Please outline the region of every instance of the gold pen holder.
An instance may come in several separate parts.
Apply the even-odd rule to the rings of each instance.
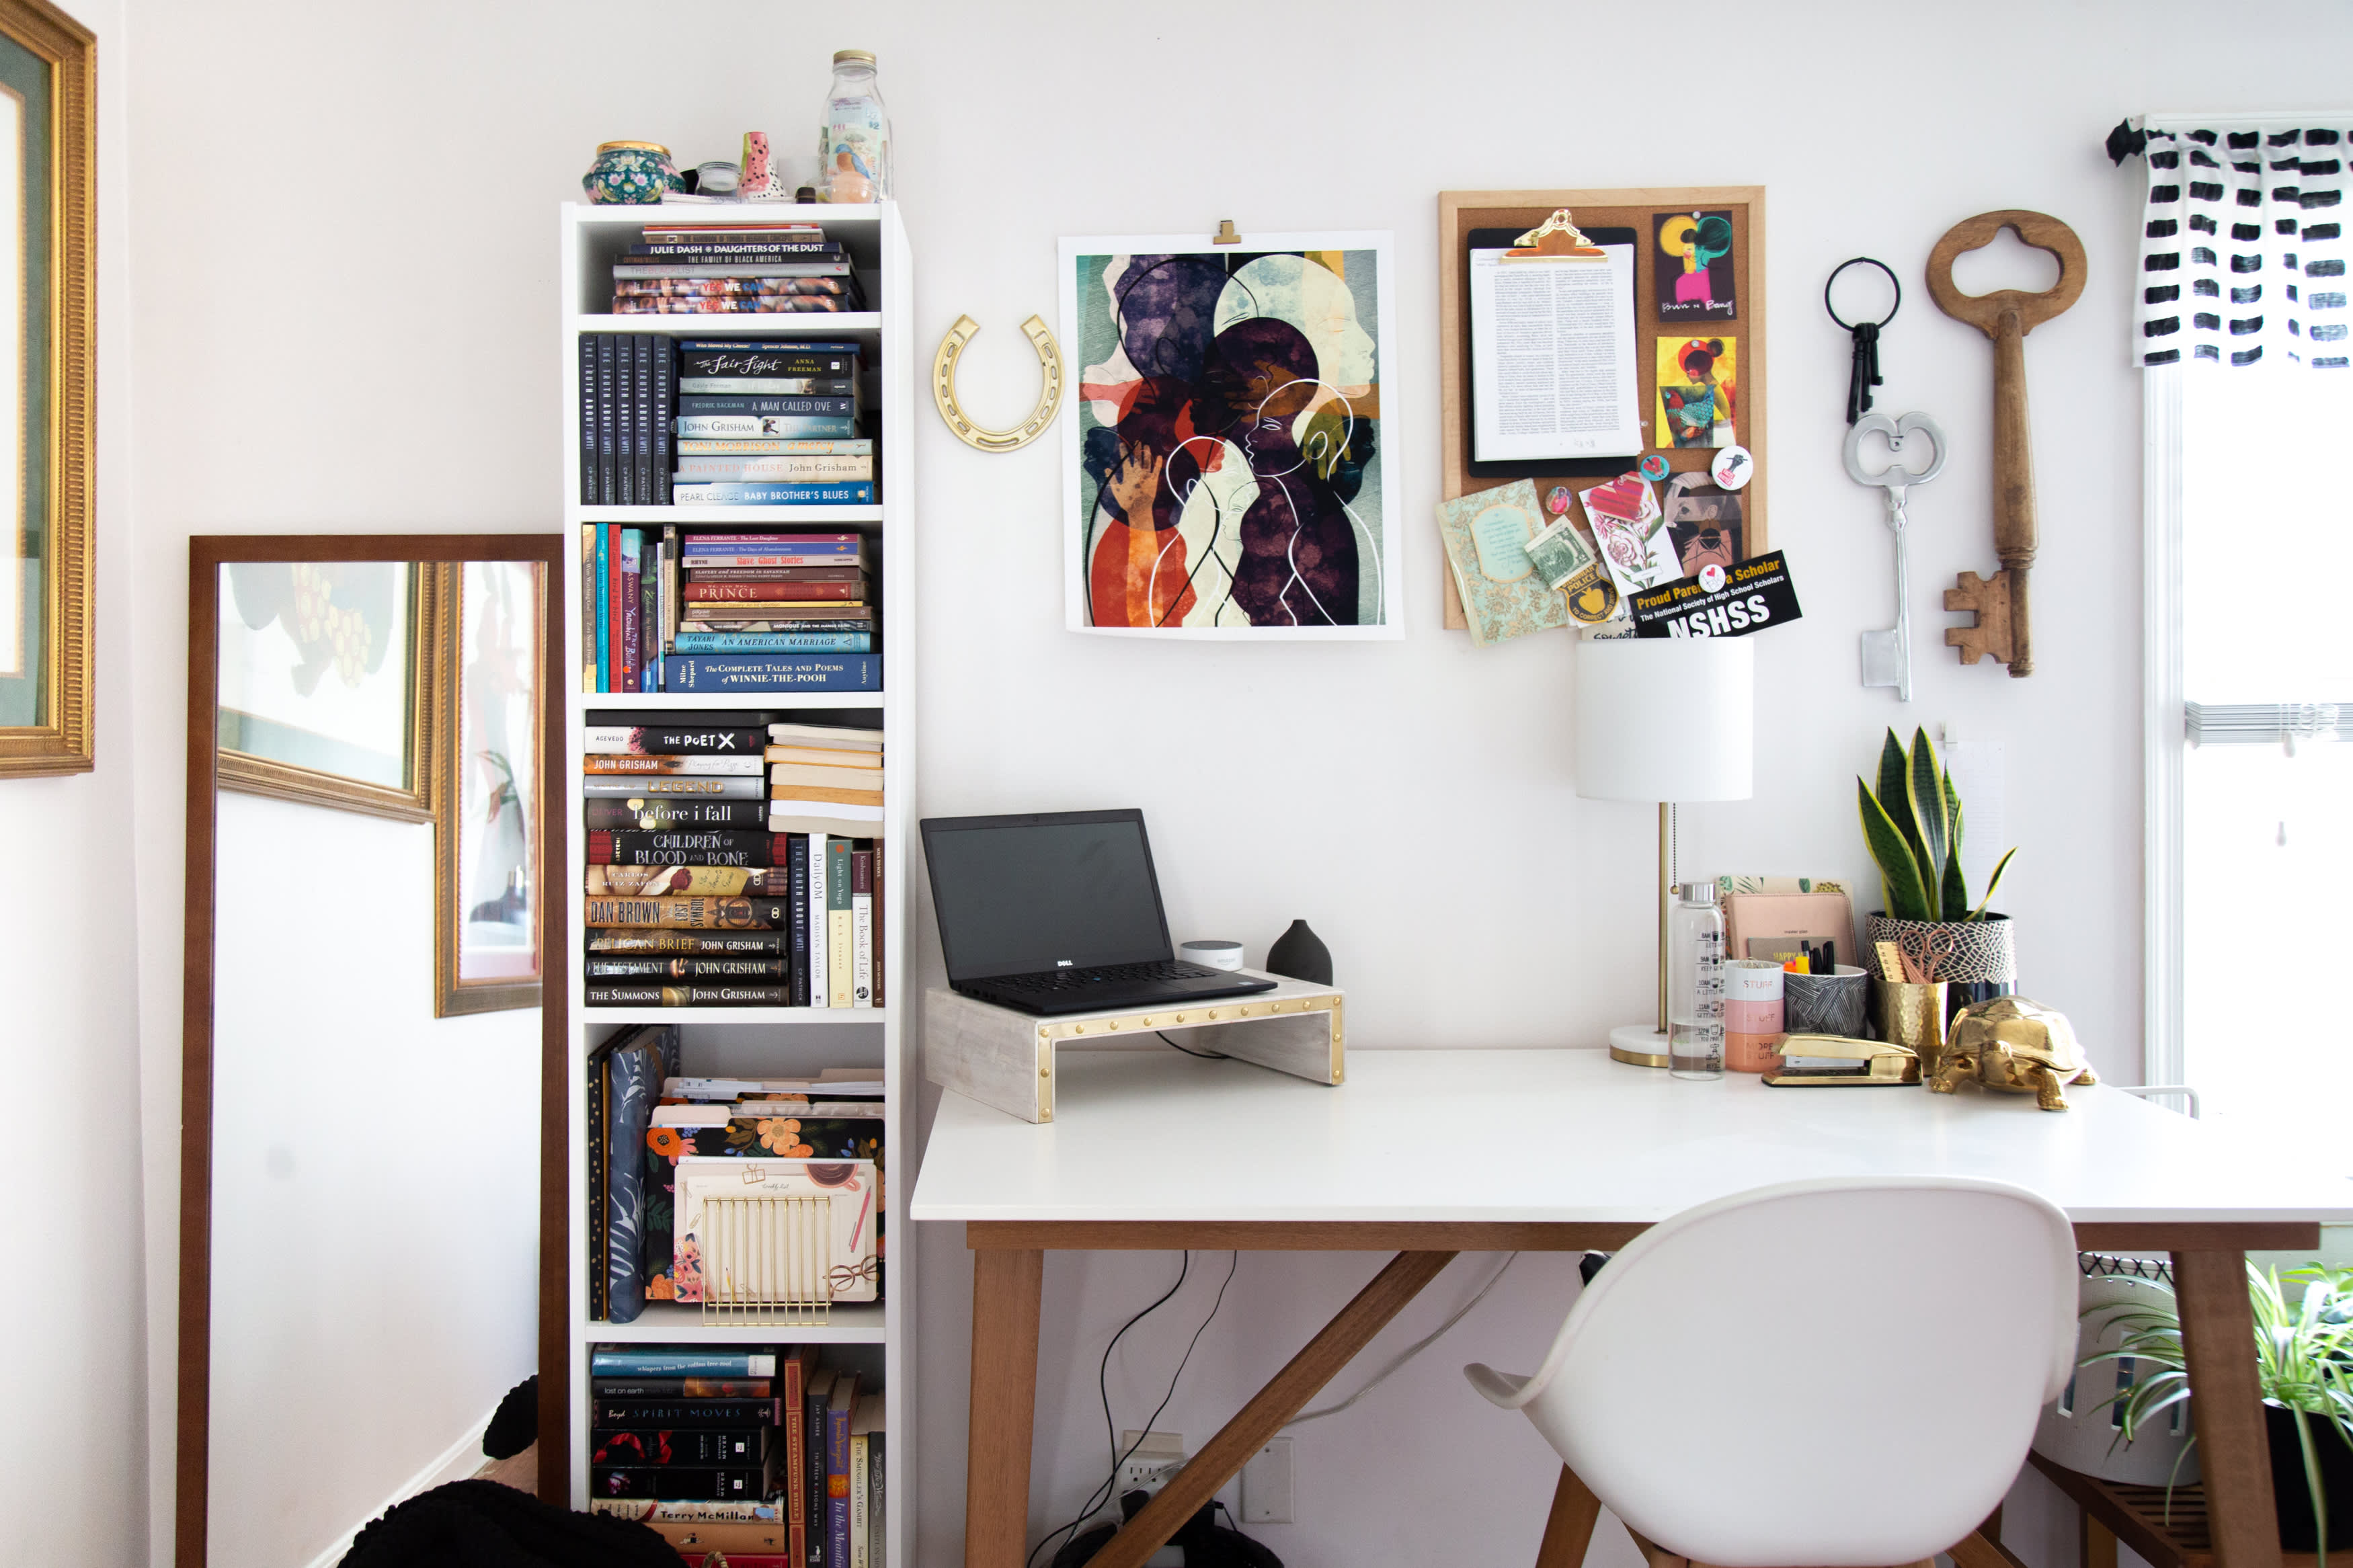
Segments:
[[[1947,983],[1916,984],[1873,978],[1873,1010],[1881,1039],[1910,1048],[1919,1058],[1923,1080],[1934,1079],[1947,1037]]]

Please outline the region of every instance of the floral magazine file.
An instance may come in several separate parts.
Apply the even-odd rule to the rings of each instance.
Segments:
[[[1396,638],[1403,636],[1395,319],[1389,233],[1250,234],[1222,247],[1196,235],[1061,240],[1060,331],[1079,379],[1077,404],[1063,424],[1066,626],[1072,630],[1210,639],[1295,640]]]
[[[875,1225],[879,1191],[873,1162],[687,1157],[678,1163],[674,1279],[679,1301],[704,1300],[703,1243],[706,1201],[731,1195],[778,1196],[818,1195],[828,1198],[831,1236],[825,1270],[831,1301],[872,1301],[878,1298]],[[814,1293],[815,1281],[790,1281],[811,1291],[810,1299],[829,1299]]]

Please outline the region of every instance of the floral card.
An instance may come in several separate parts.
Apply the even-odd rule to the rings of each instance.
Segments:
[[[1630,472],[1612,481],[1578,492],[1604,562],[1621,595],[1630,596],[1684,575],[1676,561],[1670,532],[1652,485],[1638,474]]]

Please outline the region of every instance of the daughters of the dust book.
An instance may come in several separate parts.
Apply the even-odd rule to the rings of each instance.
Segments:
[[[1532,481],[1523,480],[1440,503],[1438,515],[1446,555],[1474,643],[1488,646],[1538,631],[1578,624],[1584,618],[1573,613],[1570,594],[1549,584],[1526,547],[1546,530]],[[1556,534],[1590,560],[1590,549],[1568,528]]]

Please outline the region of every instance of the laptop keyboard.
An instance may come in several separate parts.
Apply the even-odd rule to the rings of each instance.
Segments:
[[[1178,960],[1166,960],[1103,967],[1061,969],[1030,974],[993,978],[984,984],[1010,990],[1044,994],[1065,993],[1101,984],[1213,977],[1220,972]]]

